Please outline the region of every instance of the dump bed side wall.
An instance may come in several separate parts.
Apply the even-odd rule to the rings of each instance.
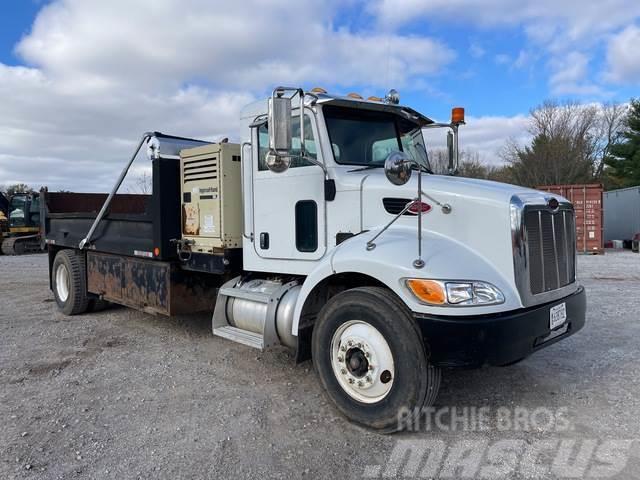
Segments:
[[[150,258],[166,261],[177,259],[176,249],[170,240],[180,238],[180,209],[179,160],[161,158],[153,161],[153,193],[149,195],[118,194],[114,196],[107,214],[99,224],[92,238],[90,249],[102,252]],[[47,243],[59,247],[77,248],[81,240],[85,237],[98,213],[107,198],[107,194],[55,192],[44,191],[44,229]]]

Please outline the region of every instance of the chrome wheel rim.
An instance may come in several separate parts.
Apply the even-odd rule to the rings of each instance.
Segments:
[[[69,283],[69,276],[67,268],[64,264],[60,264],[57,268],[55,273],[56,283],[56,292],[59,298],[62,302],[66,302],[69,296],[69,292],[70,288]]]
[[[360,320],[351,320],[341,325],[334,333],[331,344],[331,365],[335,376],[343,390],[351,397],[358,401],[365,403],[375,403],[380,401],[388,395],[393,385],[395,377],[395,369],[393,355],[389,346],[383,335],[374,327],[368,323]]]

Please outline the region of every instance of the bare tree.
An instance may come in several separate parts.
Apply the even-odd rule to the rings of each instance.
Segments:
[[[458,175],[463,177],[493,180],[510,183],[512,180],[507,166],[498,166],[486,164],[481,161],[479,151],[462,150],[460,153],[460,163],[458,167]],[[441,174],[448,174],[448,151],[445,149],[434,149],[429,151],[429,160],[434,173]]]
[[[3,190],[8,197],[10,197],[17,193],[32,193],[35,191],[29,185],[22,183],[18,183],[16,184],[6,185]]]
[[[598,105],[585,105],[574,102],[559,103],[555,101],[548,101],[531,110],[529,131],[533,137],[532,144],[523,147],[512,141],[507,142],[502,156],[509,165],[515,183],[528,186],[569,183],[586,183],[600,180],[603,172],[603,158],[620,129],[623,110],[618,104]]]
[[[145,170],[133,178],[133,184],[127,189],[130,193],[139,194],[143,194],[147,195],[152,193],[152,175]]]
[[[428,155],[431,168],[435,174],[444,174],[448,173],[449,158],[447,149],[432,149],[428,151]]]
[[[609,157],[611,153],[611,147],[618,142],[624,127],[624,120],[629,108],[628,104],[623,104],[613,102],[603,104],[600,110],[600,117],[598,135],[598,160],[595,169],[594,176],[598,178],[603,178],[605,163],[605,159]]]

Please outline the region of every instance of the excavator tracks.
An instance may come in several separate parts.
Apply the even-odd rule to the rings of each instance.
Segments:
[[[42,251],[42,249],[39,235],[32,235],[28,236],[7,238],[3,241],[1,247],[2,254],[7,255],[20,255],[28,253],[38,253]]]

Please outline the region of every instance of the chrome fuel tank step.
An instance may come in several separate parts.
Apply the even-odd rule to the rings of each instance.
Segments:
[[[294,307],[301,288],[297,281],[284,283],[278,280],[266,279],[254,279],[242,281],[241,277],[237,277],[222,286],[219,290],[213,317],[212,324],[214,334],[261,350],[279,344],[294,348],[297,344],[297,338],[291,334]]]

